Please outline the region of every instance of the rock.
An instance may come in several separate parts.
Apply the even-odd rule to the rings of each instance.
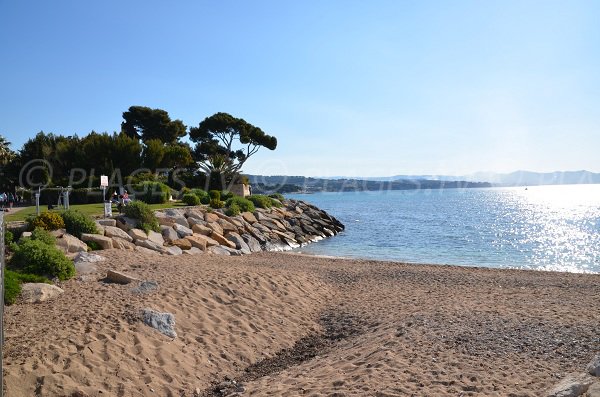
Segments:
[[[208,226],[212,231],[221,235],[225,234],[224,233],[223,229],[220,224],[216,223],[211,223],[207,224],[207,228]],[[212,235],[212,232],[211,233]]]
[[[20,239],[31,238],[32,234],[32,232],[26,231],[22,233]]]
[[[180,238],[184,238],[187,236],[191,236],[193,233],[193,231],[189,228],[187,226],[179,225],[181,224],[176,224],[172,226]]]
[[[122,284],[130,284],[128,283],[139,281],[137,278],[127,275],[123,273],[111,270],[108,270],[107,273],[106,280],[113,283]]]
[[[585,393],[593,382],[593,378],[583,375],[571,374],[564,379],[553,388],[547,395],[547,397],[575,397],[580,396]]]
[[[154,250],[144,247],[140,246],[136,246],[135,249],[135,251],[142,252],[142,253],[155,255],[160,254],[160,253]]]
[[[67,233],[65,233],[62,237],[56,240],[56,246],[60,249],[66,254],[71,253],[83,252],[87,252],[88,248],[87,244],[80,240],[74,236]]]
[[[231,232],[237,232],[238,230],[237,226],[228,221],[223,219],[219,219],[217,222],[221,227],[223,231],[222,235],[224,235]]]
[[[191,242],[189,240],[185,239],[178,239],[174,240],[170,243],[174,246],[176,246],[183,250],[187,250],[191,248],[192,246]]]
[[[210,237],[214,240],[220,245],[221,245],[235,249],[235,244],[227,239],[222,235],[218,233],[214,232],[213,232]]]
[[[252,226],[253,227],[263,234],[269,234],[271,231],[271,229],[265,226],[259,222],[255,222],[257,223],[253,223]]]
[[[244,220],[250,224],[253,224],[254,222],[258,222],[258,221],[252,212],[249,212],[245,211],[247,212],[243,212],[239,215],[242,215],[242,218],[244,218]]]
[[[194,225],[203,225],[207,222],[204,221],[204,217],[200,218],[196,216],[189,216],[187,219],[188,224],[190,228],[193,228]]]
[[[586,395],[586,397],[600,397],[600,383],[593,383],[588,389]]]
[[[202,219],[203,221],[204,217],[204,211],[203,211],[198,208],[186,208],[184,214],[187,218],[189,224],[190,218]]]
[[[148,233],[148,239],[153,242],[157,244],[162,246],[164,243],[165,242],[163,237],[161,233],[158,233],[154,231],[150,230]]]
[[[66,230],[64,229],[56,229],[58,230],[53,230],[49,232],[51,235],[57,238],[61,238],[66,232]],[[31,234],[28,236],[31,237]]]
[[[181,255],[182,253],[182,249],[177,246],[173,245],[174,246],[169,246],[165,247],[168,255]]]
[[[208,212],[204,214],[204,218],[206,222],[210,223],[217,222],[219,218],[215,213],[210,213]]]
[[[112,249],[113,247],[112,240],[111,238],[94,234],[83,233],[81,237],[81,240],[88,242],[94,242],[98,244],[103,248],[101,249]]]
[[[173,314],[169,313],[163,313],[147,308],[142,310],[142,319],[145,324],[155,329],[161,333],[169,337],[174,338],[178,337],[175,331],[175,319]]]
[[[132,229],[137,228],[137,224],[138,224],[137,220],[127,217],[123,216],[119,216],[121,217],[116,218],[116,226],[127,232]]]
[[[205,252],[199,248],[193,247],[188,250],[184,250],[182,254],[193,255],[203,254]]]
[[[220,246],[213,246],[208,249],[208,252],[213,254],[220,255],[230,256],[230,251],[225,248],[226,247]]]
[[[167,249],[163,246],[156,243],[150,240],[136,240],[134,245],[141,247],[149,249],[155,251],[159,253],[164,254],[168,253]]]
[[[149,293],[151,292],[159,289],[159,286],[157,282],[153,281],[144,281],[137,287],[131,289],[132,293],[137,294],[142,294]]]
[[[105,235],[105,226],[102,225],[97,222],[95,222],[96,230],[97,230],[97,234],[104,235]]]
[[[130,250],[134,250],[136,246],[132,242],[117,237],[113,237],[112,240],[114,249]]]
[[[44,283],[26,283],[22,285],[22,289],[21,296],[24,302],[29,303],[38,303],[46,301],[54,298],[58,296],[65,291],[56,286]]]
[[[227,239],[235,244],[237,250],[240,250],[243,254],[247,254],[251,253],[251,251],[248,245],[240,235],[236,233],[229,233],[226,237]]]
[[[191,245],[191,246],[202,250],[205,251],[208,245],[208,239],[206,236],[200,235],[191,235],[193,236],[188,236],[184,239],[187,240]],[[215,244],[210,244],[213,245],[217,245]]]
[[[80,262],[84,262],[93,263],[101,262],[106,260],[106,258],[100,255],[94,253],[88,252],[80,252],[74,259],[74,263],[76,264]]]
[[[117,227],[116,226],[116,221],[117,220],[108,218],[106,219],[100,219],[96,221],[99,224],[103,226]]]
[[[244,240],[249,248],[251,252],[258,252],[262,251],[262,248],[259,241],[249,234],[242,234],[242,236],[241,236]]]
[[[111,226],[104,226],[105,232],[104,230],[104,235],[111,238],[115,237],[131,242],[133,241],[133,238],[126,232],[122,229],[117,227]]]
[[[192,229],[193,233],[197,234],[201,234],[209,237],[212,232],[214,230],[206,226],[200,224],[196,224],[192,226]]]
[[[600,353],[593,358],[587,366],[586,369],[589,374],[597,377],[600,376]]]
[[[128,235],[132,238],[134,242],[140,240],[146,240],[148,239],[148,235],[143,230],[135,228],[129,230]]]
[[[165,241],[170,242],[174,241],[178,239],[179,239],[179,235],[177,233],[172,227],[166,226],[161,226],[161,229],[162,235]]]

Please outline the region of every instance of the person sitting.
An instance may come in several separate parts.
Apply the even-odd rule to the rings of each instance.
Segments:
[[[128,195],[128,193],[125,189],[123,196],[122,195],[123,205],[126,205],[131,202],[131,200]]]

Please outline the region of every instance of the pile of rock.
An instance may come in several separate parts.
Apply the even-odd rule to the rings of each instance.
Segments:
[[[587,373],[571,374],[565,378],[551,389],[546,395],[549,397],[576,397],[580,396],[591,397],[600,397],[600,381],[598,381],[598,377],[600,377],[600,354],[595,356],[586,368]]]
[[[85,242],[92,242],[104,249],[122,249],[170,255],[210,253],[224,255],[239,255],[262,251],[281,251],[290,250],[335,235],[345,228],[338,220],[316,207],[301,201],[285,200],[282,208],[258,209],[253,213],[245,212],[237,216],[229,217],[220,210],[210,210],[203,206],[164,210],[155,212],[160,225],[161,233],[151,231],[147,233],[137,227],[137,221],[124,216],[96,221],[100,234],[83,234],[80,241],[76,238],[63,232],[56,244],[67,254],[73,254],[87,249]]]

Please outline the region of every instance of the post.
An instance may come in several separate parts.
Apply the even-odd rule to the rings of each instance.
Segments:
[[[70,187],[68,187],[64,190],[63,197],[64,209],[67,210],[69,209],[69,191]]]
[[[4,213],[0,213],[0,250],[1,254],[0,263],[0,358],[3,357],[4,327],[3,329],[4,300],[4,289],[5,267],[5,248],[4,244],[5,226],[3,216],[4,218]],[[2,361],[0,361],[0,397],[4,396],[3,395],[3,368]]]
[[[36,210],[36,214],[39,215],[40,215],[40,193],[38,192],[35,193]]]

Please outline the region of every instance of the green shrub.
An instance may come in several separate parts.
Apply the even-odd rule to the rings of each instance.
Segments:
[[[210,207],[216,209],[222,208],[225,206],[225,202],[217,199],[211,199],[210,202]]]
[[[187,187],[184,187],[179,191],[178,198],[181,199],[187,194],[191,193],[191,189]]]
[[[33,215],[27,218],[27,221],[29,225],[29,229],[32,230],[38,227],[48,231],[55,230],[65,228],[65,224],[62,218],[59,213],[53,212],[43,212],[39,215]]]
[[[229,199],[234,197],[234,194],[227,190],[225,190],[221,192],[221,200],[225,201],[229,200]]]
[[[236,216],[240,214],[241,212],[240,206],[238,204],[234,203],[230,204],[225,212],[227,216]]]
[[[220,200],[221,198],[221,192],[218,190],[210,190],[209,193],[210,199],[213,200]]]
[[[263,208],[267,209],[272,207],[273,206],[281,206],[281,202],[280,204],[277,200],[275,200],[268,196],[264,195],[253,195],[248,197],[248,198],[255,206],[259,208]]]
[[[59,249],[52,245],[49,245],[40,240],[27,239],[18,245],[9,263],[12,268],[17,269],[25,273],[30,273],[42,276],[57,277],[61,280],[69,279],[75,275],[75,268],[73,264]]]
[[[14,241],[14,237],[13,233],[9,230],[5,230],[4,240],[5,246],[6,247],[10,247],[10,246]]]
[[[270,194],[269,197],[277,200],[281,202],[283,202],[285,198],[284,197],[281,193],[272,193],[274,194]]]
[[[149,205],[141,201],[134,201],[123,207],[123,211],[126,216],[137,220],[138,224],[137,226],[147,232],[151,230],[158,232],[160,231],[159,223],[157,219]]]
[[[183,195],[182,202],[183,202],[188,205],[192,206],[199,205],[200,203],[200,199],[197,195],[190,193]]]
[[[33,232],[32,231],[31,239],[41,241],[49,245],[54,245],[56,242],[56,238],[49,232],[43,229],[38,227],[39,228],[35,228]]]
[[[233,205],[237,205],[241,212],[253,212],[255,211],[255,207],[253,202],[245,198],[239,196],[235,196],[233,197],[232,197],[226,201],[226,205],[227,207],[231,207]]]
[[[5,270],[4,281],[4,300],[5,304],[9,305],[14,303],[21,292],[21,284],[17,277],[17,273],[9,270]]]
[[[165,203],[168,201],[171,190],[165,183],[149,181],[145,181],[140,183],[133,186],[133,190],[135,194],[135,199],[140,200],[146,203],[151,204],[158,204]]]
[[[77,238],[81,238],[82,233],[99,233],[94,220],[90,217],[78,211],[74,210],[67,210],[61,214],[64,221],[65,227],[67,232],[77,237]]]
[[[190,193],[195,194],[199,199],[201,204],[209,204],[210,200],[210,196],[209,195],[206,191],[201,189],[196,188],[190,190]]]

